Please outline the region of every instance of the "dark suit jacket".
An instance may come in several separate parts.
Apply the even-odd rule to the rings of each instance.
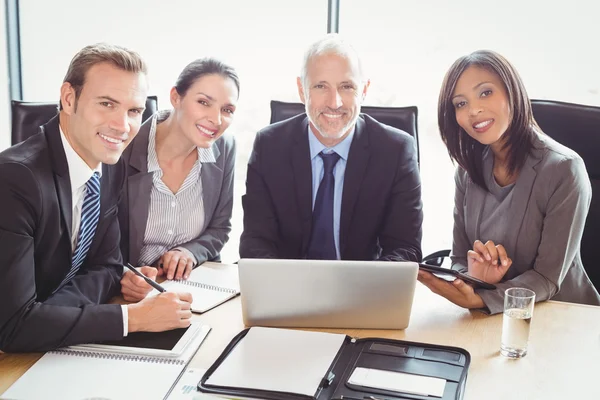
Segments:
[[[117,215],[117,202],[124,175],[122,165],[104,166],[101,181],[101,212],[96,232],[86,259],[75,277],[56,293],[51,295],[71,269],[72,196],[68,167],[60,136],[58,116],[44,125],[42,132],[0,153],[0,284],[0,349],[5,352],[42,351],[73,344],[123,338],[122,312],[119,305],[102,304],[120,292],[121,261]]]
[[[224,135],[213,144],[213,151],[217,162],[203,164],[201,174],[203,193],[202,193],[205,217],[203,230],[200,236],[186,243],[180,244],[176,247],[183,247],[190,251],[196,258],[198,265],[207,260],[218,260],[219,254],[228,239],[231,228],[235,156],[235,142],[232,136]],[[124,259],[134,265],[138,262],[146,229],[150,204],[150,195],[153,183],[153,174],[148,172],[148,147],[150,130],[155,116],[143,124],[137,136],[123,154],[127,176],[119,208],[119,223],[121,230],[121,250]]]
[[[340,220],[340,255],[343,260],[421,260],[422,213],[421,188],[415,145],[412,137],[403,131],[381,124],[367,115],[362,115],[358,120],[345,171]],[[241,237],[240,254],[241,258],[275,258],[298,259],[305,258],[311,233],[312,217],[312,176],[308,136],[308,118],[303,114],[287,120],[270,125],[257,134],[248,165],[246,193],[243,197],[244,219],[244,230]]]

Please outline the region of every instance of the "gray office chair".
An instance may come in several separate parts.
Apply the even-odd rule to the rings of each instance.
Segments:
[[[47,122],[58,113],[58,102],[26,102],[13,100],[11,103],[12,120],[12,145],[22,142],[39,131],[39,127]],[[141,120],[144,121],[154,114],[158,108],[158,103],[157,96],[148,96],[145,107],[146,107]]]

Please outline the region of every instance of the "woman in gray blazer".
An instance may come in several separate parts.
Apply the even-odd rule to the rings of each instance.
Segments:
[[[453,161],[457,161],[452,259],[452,267],[496,286],[495,290],[474,289],[460,279],[450,283],[423,271],[419,271],[419,280],[435,292],[462,307],[482,309],[493,314],[503,311],[504,291],[511,287],[526,287],[536,292],[536,301],[555,300],[600,305],[600,297],[590,281],[581,262],[580,243],[591,198],[591,185],[582,159],[574,152],[543,134],[533,117],[529,99],[518,73],[506,59],[492,51],[477,51],[457,60],[446,74],[439,98],[438,121],[441,134]]]
[[[172,110],[160,111],[143,124],[137,136],[122,155],[127,169],[127,178],[119,208],[119,219],[121,230],[121,249],[125,262],[142,267],[142,271],[152,277],[163,275],[168,279],[187,279],[193,267],[207,260],[216,259],[227,241],[231,226],[234,178],[235,144],[233,137],[224,134],[232,121],[239,95],[239,79],[234,69],[215,59],[205,58],[194,61],[184,68],[170,94]],[[124,279],[122,292],[126,300],[133,301],[142,299],[151,288],[140,278],[136,285]]]

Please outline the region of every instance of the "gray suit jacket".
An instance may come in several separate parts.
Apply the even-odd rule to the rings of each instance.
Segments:
[[[202,233],[194,240],[177,245],[188,249],[195,257],[199,264],[207,260],[218,259],[219,254],[228,239],[231,228],[233,197],[235,153],[235,142],[232,136],[225,134],[212,145],[216,162],[203,164],[201,175],[205,218]],[[152,120],[156,115],[144,123],[136,137],[122,155],[127,168],[127,175],[119,208],[119,220],[121,231],[121,250],[124,260],[135,265],[138,261],[146,229],[150,203],[150,195],[152,184],[152,173],[148,173],[148,143]]]
[[[507,235],[508,241],[502,243],[513,263],[496,290],[477,290],[492,314],[503,312],[504,291],[511,287],[526,287],[536,292],[536,301],[555,300],[600,305],[600,297],[583,268],[580,253],[580,243],[591,199],[591,187],[583,160],[576,153],[544,135],[538,135],[534,142],[534,150],[527,160],[514,186],[513,205],[510,214],[511,222]],[[466,253],[471,249],[479,231],[481,210],[487,193],[473,182],[460,166],[455,174],[456,181],[452,261],[452,268],[465,272],[467,268]]]

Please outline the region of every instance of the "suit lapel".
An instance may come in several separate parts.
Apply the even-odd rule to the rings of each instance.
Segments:
[[[537,174],[535,167],[541,158],[539,150],[534,148],[533,155],[528,157],[520,172],[514,188],[510,207],[511,219],[519,228],[516,232],[520,231],[529,202],[533,187]],[[481,240],[480,233],[480,228],[483,206],[488,192],[485,191],[468,178],[468,188],[465,194],[466,200],[466,209],[468,212],[464,214],[466,234],[470,241],[477,240]],[[506,248],[516,249],[516,243],[518,239],[518,234],[508,236],[504,244]],[[516,259],[516,254],[511,254],[510,257]]]
[[[296,140],[292,148],[292,164],[296,198],[299,213],[302,224],[302,254],[306,251],[311,232],[312,220],[312,171],[308,138],[308,118],[305,118],[298,129],[298,134],[295,135]]]
[[[368,134],[365,121],[360,117],[356,124],[356,128],[347,161],[345,172],[342,199],[341,206],[339,242],[340,242],[340,255],[344,259],[344,252],[348,231],[352,220],[353,212],[360,190],[363,179],[368,166],[370,156],[369,147]]]
[[[204,212],[204,225],[202,231],[206,229],[207,225],[211,219],[219,197],[220,197],[221,187],[223,180],[223,171],[216,162],[214,163],[203,163],[201,172],[202,190],[202,196]],[[218,147],[215,143],[212,148],[215,156],[215,160],[219,160],[220,152]]]
[[[128,171],[128,178],[127,190],[129,217],[129,257],[132,263],[137,263],[142,246],[148,218],[150,200],[149,193],[151,192],[153,181],[152,182],[153,174],[148,172],[148,152],[149,134],[152,124],[150,120],[148,124],[144,124],[137,137],[132,144],[131,156],[129,160]]]
[[[520,172],[514,188],[513,196],[510,207],[512,222],[518,226],[517,233],[507,237],[506,244],[507,248],[515,249],[515,254],[509,255],[513,260],[518,259],[517,248],[516,244],[519,239],[519,234],[521,230],[525,215],[530,202],[530,198],[532,193],[535,180],[537,176],[536,165],[541,161],[543,150],[534,147],[532,155],[529,155],[523,167]]]
[[[42,127],[44,133],[50,150],[50,155],[59,202],[64,225],[68,235],[69,243],[71,243],[72,231],[72,192],[68,165],[64,149],[60,135],[59,124],[59,115],[50,120],[47,124]],[[70,252],[70,257],[72,257],[72,247],[69,245]]]
[[[472,179],[467,175],[468,182],[464,197],[465,195],[466,204],[463,209],[464,217],[465,230],[471,246],[474,240],[481,240],[480,235],[480,227],[483,205],[488,192],[483,189],[472,181]]]

